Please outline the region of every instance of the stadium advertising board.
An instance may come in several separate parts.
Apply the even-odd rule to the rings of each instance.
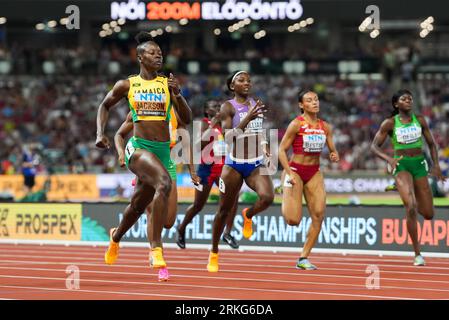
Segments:
[[[316,248],[403,251],[409,252],[411,248],[411,242],[407,232],[404,208],[400,206],[328,206],[323,223],[323,227],[317,242]],[[305,207],[303,220],[299,226],[288,226],[281,215],[279,206],[273,205],[269,209],[253,218],[254,226],[254,235],[248,240],[244,238],[242,233],[243,217],[238,213],[234,222],[234,235],[241,245],[255,246],[286,247],[299,248],[303,246],[311,220]],[[444,253],[449,251],[449,209],[445,207],[437,207],[434,221],[425,221],[419,216],[418,231],[419,237],[424,252],[437,252]],[[83,209],[83,215],[97,225],[97,231],[103,235],[83,234],[90,229],[83,230],[82,239],[107,237],[107,230],[113,226],[117,226],[122,218],[126,204],[84,204]],[[208,204],[198,216],[186,228],[186,242],[192,244],[210,244],[212,236],[212,225],[217,206]],[[122,241],[131,242],[147,242],[147,216],[143,214],[136,224],[127,232]],[[184,213],[188,205],[183,204],[179,206],[177,219],[173,228],[163,231],[163,238],[166,243],[176,243],[176,227],[184,217]],[[245,207],[239,205],[239,212]]]
[[[347,175],[337,176],[331,176],[325,175],[325,188],[328,193],[356,194],[371,193],[383,193],[386,187],[394,182],[393,178],[389,176],[382,176],[378,175],[368,176]],[[97,176],[97,183],[101,196],[106,196],[112,192],[118,186],[125,189],[124,196],[128,197],[132,194],[133,188],[131,185],[131,180],[135,177],[131,174],[102,174]],[[184,188],[191,188],[193,191],[193,185],[189,174],[185,173],[178,173],[177,186]],[[445,192],[449,192],[449,180],[445,183],[438,182],[441,189]],[[280,185],[280,180],[274,177],[274,182],[275,186]],[[243,191],[249,191],[248,187],[244,184]]]
[[[98,199],[100,194],[97,185],[97,176],[89,174],[77,175],[72,175],[54,175],[50,176],[50,182],[49,189],[47,193],[47,200],[51,201],[70,200],[94,200]],[[10,192],[14,195],[15,199],[21,199],[24,195],[24,184],[22,175],[0,175],[0,190]],[[33,191],[42,190],[48,177],[46,176],[38,175],[36,178],[36,184],[33,189]]]
[[[0,239],[48,240],[60,240],[77,241],[81,240],[82,204],[6,204],[0,203]]]
[[[149,1],[129,0],[128,2],[122,1],[115,1],[111,3],[111,18],[116,19],[123,18],[129,20],[178,20],[182,19],[195,20],[240,20],[248,18],[254,20],[297,20],[303,15],[303,8],[299,0],[277,1],[265,1],[261,0],[241,1],[236,0],[220,1],[177,1],[173,2],[163,1]]]

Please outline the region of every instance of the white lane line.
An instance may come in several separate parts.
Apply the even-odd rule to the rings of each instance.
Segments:
[[[217,298],[208,296],[208,297],[199,296],[181,295],[160,294],[156,294],[133,292],[112,291],[100,290],[90,290],[80,289],[74,290],[53,288],[28,286],[0,285],[0,287],[5,288],[30,289],[48,291],[62,291],[70,293],[76,293],[80,292],[91,293],[104,293],[122,295],[146,296],[157,297],[171,298],[192,299],[215,300],[227,300],[229,299]],[[65,280],[67,279],[48,278],[48,279],[40,277],[36,277],[36,279],[55,280]],[[15,295],[21,293],[10,293]],[[26,292],[28,296],[31,292]]]
[[[411,274],[415,275],[417,274],[448,277],[449,273],[442,273],[430,272],[432,273],[420,272],[423,270],[428,270],[432,269],[439,270],[449,270],[449,268],[439,267],[432,267],[428,266],[424,267],[388,265],[384,264],[376,264],[377,267],[382,268],[397,268],[401,269],[410,268],[415,271],[404,271],[382,270],[385,272],[403,274]],[[237,261],[245,261],[248,259],[242,258],[238,259],[231,259],[231,263],[221,262],[220,265],[229,266],[236,266],[267,269],[265,268],[282,269],[291,269],[293,266],[286,265],[282,265],[237,263]],[[319,270],[340,271],[344,271],[365,272],[367,264],[343,263],[327,262],[323,264],[340,265],[345,265],[345,268],[321,268],[318,264]],[[36,259],[44,258],[58,260],[69,259],[73,262],[78,260],[87,261],[102,261],[103,257],[93,258],[84,257],[80,256],[76,257],[63,257],[57,256],[39,255]],[[172,265],[181,264],[203,265],[207,259],[203,259],[205,261],[178,260],[170,261],[168,262]],[[30,255],[15,255],[13,256],[0,254],[0,257],[13,258],[30,258]],[[136,262],[143,262],[143,260],[137,259],[120,259],[120,263],[125,262],[129,263]],[[266,262],[266,259],[260,259],[256,261]],[[351,268],[354,266],[356,267],[361,266],[361,268]],[[10,260],[1,260],[4,261],[12,261]]]
[[[220,270],[220,274],[228,273],[251,274],[260,274],[274,276],[292,276],[293,278],[304,277],[342,278],[343,279],[362,279],[366,281],[367,276],[343,275],[324,274],[316,273],[324,269],[320,269],[317,271],[307,272],[289,268],[289,272],[281,272],[261,271],[234,269],[230,269]],[[121,268],[132,269],[140,269],[149,270],[149,266],[129,265],[124,264],[107,266],[103,263],[94,264],[90,263],[81,263],[77,263],[77,266],[96,267],[104,269],[105,268],[117,269]],[[436,280],[418,279],[388,278],[381,273],[382,280],[400,281],[424,283],[428,283],[449,284],[449,281]],[[67,266],[73,264],[73,262],[49,262],[41,261],[37,262],[23,261],[19,262],[25,265],[62,265]],[[170,267],[170,270],[189,271],[200,272],[204,274],[208,274],[206,271],[206,267],[202,268],[172,267]],[[416,276],[422,275],[422,273],[416,274],[412,273]],[[295,279],[291,281],[301,281],[301,279]],[[401,273],[399,272],[384,272],[387,273]],[[428,275],[435,275],[432,273],[428,273]],[[341,269],[333,269],[337,271]],[[12,261],[17,263],[19,261]]]
[[[109,243],[106,241],[100,241],[96,242],[84,241],[44,240],[29,240],[7,239],[0,239],[0,244],[28,245],[53,246],[65,246],[69,248],[72,246],[81,247],[106,247]],[[412,253],[409,251],[372,250],[349,249],[314,248],[314,254],[321,254],[353,255],[374,256],[402,256],[413,257]],[[265,246],[249,245],[245,246],[241,245],[238,251],[247,253],[256,252],[270,252],[274,253],[281,252],[285,252],[300,253],[298,248],[294,243],[292,247],[283,247]],[[142,242],[132,242],[122,241],[121,246],[123,247],[136,248],[149,248],[148,243]],[[449,258],[449,253],[445,252],[427,252],[424,254],[428,257]],[[189,244],[189,249],[200,250],[210,250],[210,244]],[[163,248],[167,248],[180,250],[176,244],[177,243],[165,243]],[[229,247],[228,245],[220,244],[218,249],[231,252],[236,250]]]
[[[306,294],[326,296],[354,297],[363,298],[389,299],[402,300],[420,300],[419,298],[403,297],[392,296],[374,295],[352,294],[348,294],[329,292],[316,292],[297,290],[287,290],[269,289],[265,288],[261,289],[256,288],[236,287],[217,286],[195,285],[176,284],[170,283],[166,283],[162,284],[167,287],[195,288],[213,290],[221,290],[239,291],[264,292],[292,294]],[[134,284],[154,286],[161,286],[161,284],[157,283],[130,281],[119,280],[121,281],[109,280],[84,279],[80,282],[105,283],[128,284]],[[65,282],[66,278],[41,277],[19,276],[10,276],[0,275],[0,278],[28,279],[39,280],[60,280]]]
[[[232,281],[258,282],[263,283],[282,283],[291,284],[292,281],[287,280],[247,278],[239,277],[227,277],[219,276],[215,277],[209,275],[207,279],[215,279],[221,281],[225,280]],[[147,273],[137,272],[102,271],[88,270],[80,270],[83,274],[87,273],[98,274],[123,275],[129,275],[143,277],[150,277],[154,279],[155,275]],[[323,285],[347,287],[353,287],[366,289],[366,284],[362,281],[360,282],[365,284],[353,284],[343,283],[308,281],[301,280],[299,284]],[[449,289],[441,289],[431,288],[415,287],[391,286],[381,285],[382,289],[416,290],[419,291],[430,291],[449,292]],[[43,268],[34,268],[12,267],[0,267],[0,269],[30,271],[42,271],[60,273],[65,273],[65,269]],[[183,275],[170,274],[170,278],[205,279],[205,276]]]
[[[386,262],[397,262],[401,263],[406,262],[411,264],[403,267],[415,267],[411,265],[412,259],[395,259],[375,258],[367,259],[355,257],[342,256],[340,257],[330,257],[314,256],[310,257],[315,261],[322,261],[330,263],[339,263],[344,264],[345,260],[352,263],[360,261],[367,261],[371,264],[376,264],[379,262],[385,263]],[[237,258],[246,261],[266,261],[267,255],[258,254],[250,255],[255,258],[248,258],[246,254],[244,259],[241,253],[229,254],[231,253],[225,253],[220,258],[221,260]],[[202,259],[206,257],[207,253],[199,255],[194,255],[184,251],[184,256],[178,252],[164,251],[164,255],[168,258],[174,256],[177,258],[181,258]],[[6,255],[9,253],[26,253],[36,254],[36,250],[6,249],[1,252]],[[121,257],[142,257],[143,254],[147,255],[148,251],[140,253],[129,253],[128,250],[122,250]],[[76,252],[71,252],[59,250],[41,250],[49,254],[65,255],[70,256]],[[292,257],[285,255],[278,254],[274,254],[277,261],[288,262],[292,262]],[[104,250],[97,252],[90,251],[83,251],[82,256],[99,256],[104,254]],[[449,265],[449,260],[441,261],[430,263],[432,264],[427,267],[438,268],[431,265]],[[256,259],[259,255],[261,259]],[[81,255],[79,252],[75,255]],[[431,259],[435,260],[436,258]],[[296,257],[294,257],[296,261]]]

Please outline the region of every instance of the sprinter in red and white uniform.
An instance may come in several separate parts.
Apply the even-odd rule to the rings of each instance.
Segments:
[[[304,195],[312,222],[301,254],[296,266],[298,269],[309,270],[318,269],[307,259],[317,239],[320,232],[326,205],[326,196],[323,176],[320,170],[320,155],[326,145],[328,149],[330,160],[334,162],[339,161],[339,156],[334,144],[330,124],[318,118],[319,106],[318,95],[312,91],[300,91],[299,96],[299,107],[303,114],[295,118],[289,125],[279,147],[279,160],[284,169],[282,177],[283,187],[282,215],[289,225],[296,226],[300,224],[302,216],[302,196]],[[293,153],[289,162],[287,152],[293,145]]]

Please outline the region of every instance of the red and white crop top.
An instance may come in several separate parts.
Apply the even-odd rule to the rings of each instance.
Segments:
[[[327,133],[325,127],[325,123],[323,120],[319,119],[317,124],[314,126],[307,122],[303,116],[298,116],[297,119],[300,123],[300,128],[293,142],[293,150],[294,154],[301,154],[311,156],[319,156],[324,148],[326,144],[326,139]]]

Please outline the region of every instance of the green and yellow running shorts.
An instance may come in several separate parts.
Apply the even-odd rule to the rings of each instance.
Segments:
[[[395,176],[402,171],[406,171],[411,174],[413,178],[417,178],[426,177],[428,174],[429,169],[428,168],[428,163],[423,155],[422,155],[412,157],[404,156],[398,163],[395,169],[392,174]],[[394,156],[395,160],[401,156]]]
[[[134,136],[130,138],[125,148],[125,162],[127,167],[129,167],[129,162],[136,149],[143,149],[148,151],[156,155],[168,172],[172,180],[176,180],[177,177],[176,172],[176,166],[170,157],[170,141],[164,142],[152,141]]]

